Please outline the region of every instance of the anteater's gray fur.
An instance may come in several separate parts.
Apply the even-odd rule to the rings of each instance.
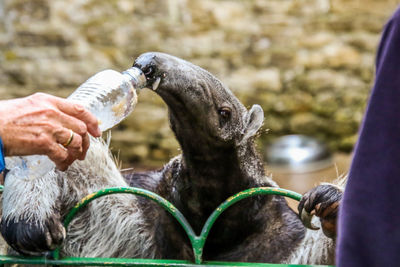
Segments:
[[[103,188],[128,185],[146,188],[161,195],[181,210],[198,234],[209,214],[226,198],[244,189],[261,186],[278,186],[265,174],[263,164],[255,149],[254,138],[263,122],[263,111],[256,104],[248,111],[226,87],[210,73],[185,61],[160,53],[148,53],[139,57],[134,64],[147,74],[149,88],[161,77],[161,81],[156,91],[168,105],[171,126],[182,148],[182,155],[174,158],[159,171],[140,173],[129,173],[123,178],[117,168],[106,144],[98,140],[92,140],[86,160],[76,162],[65,172],[54,171],[37,180],[24,180],[18,177],[7,177],[4,193],[2,229],[3,235],[14,248],[25,253],[39,253],[53,247],[62,241],[64,233],[60,220],[71,207],[86,195]],[[333,263],[334,241],[324,236],[321,230],[317,231],[307,230],[281,196],[262,196],[244,200],[227,210],[218,220],[211,232],[205,247],[204,258],[208,260],[327,264]],[[96,200],[72,222],[63,246],[63,254],[75,256],[104,257],[126,257],[194,259],[188,239],[181,228],[166,211],[149,201],[132,195],[113,195]],[[9,166],[13,164],[13,159],[8,159]]]

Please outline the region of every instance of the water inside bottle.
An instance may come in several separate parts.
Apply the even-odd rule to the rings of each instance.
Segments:
[[[121,121],[130,114],[137,102],[136,90],[128,79],[122,74],[112,70],[105,70],[92,77],[78,88],[68,99],[72,101],[80,104],[87,108],[99,121],[99,126],[102,131],[104,131],[112,127]]]

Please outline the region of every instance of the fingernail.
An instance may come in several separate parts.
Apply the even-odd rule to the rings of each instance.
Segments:
[[[98,136],[99,138],[102,134],[102,133],[99,127],[102,123],[102,121],[100,120],[98,120],[97,129]]]
[[[78,104],[74,104],[74,108],[77,110],[75,111],[82,112],[84,111],[84,107]]]
[[[103,134],[102,133],[99,127],[98,126],[96,132],[97,136],[95,137],[99,137]]]

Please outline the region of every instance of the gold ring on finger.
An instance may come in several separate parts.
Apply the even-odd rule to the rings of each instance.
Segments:
[[[74,133],[70,128],[70,136],[68,140],[68,141],[63,144],[62,145],[66,148],[70,145],[74,137]]]

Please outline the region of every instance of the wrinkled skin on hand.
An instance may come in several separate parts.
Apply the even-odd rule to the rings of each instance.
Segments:
[[[56,165],[58,169],[65,170],[74,160],[78,159],[83,160],[89,147],[89,139],[88,134],[98,137],[102,134],[98,128],[97,119],[80,105],[72,103],[64,99],[41,93],[36,94],[23,98],[0,101],[0,136],[3,141],[6,156],[18,156],[39,154],[48,156]],[[59,144],[67,144],[73,130],[73,139],[67,148]]]

